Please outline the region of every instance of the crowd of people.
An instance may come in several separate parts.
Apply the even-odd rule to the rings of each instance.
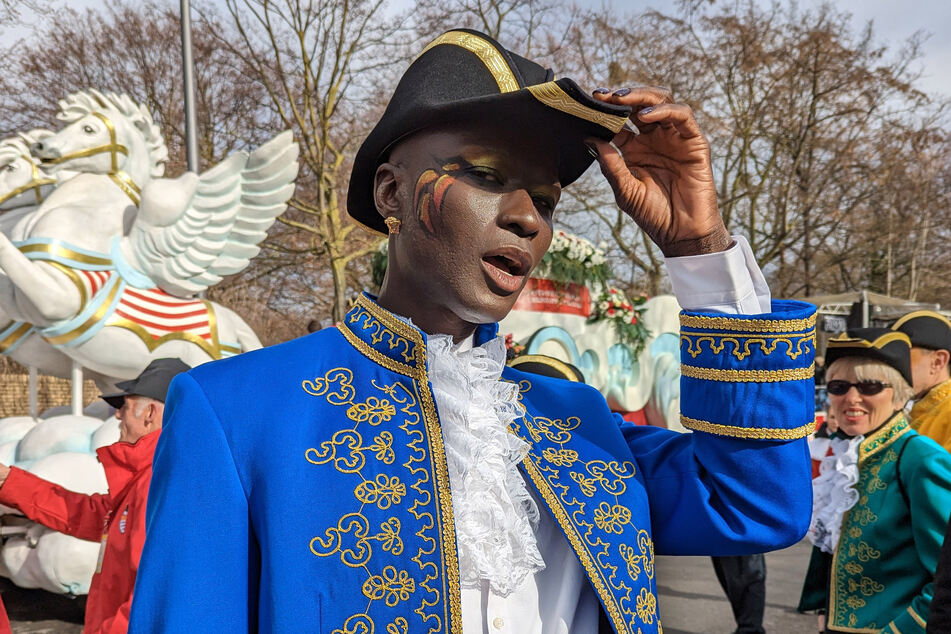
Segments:
[[[913,314],[890,330],[852,330],[828,344],[826,382],[836,429],[813,482],[806,439],[813,431],[814,306],[773,299],[746,240],[728,233],[718,210],[709,149],[689,107],[673,102],[668,90],[652,87],[585,90],[474,30],[449,30],[425,48],[402,76],[385,112],[355,157],[347,205],[354,220],[388,236],[388,268],[380,293],[358,297],[342,322],[294,341],[189,370],[178,360],[159,359],[105,400],[117,408],[121,441],[98,451],[110,485],[108,495],[81,496],[0,464],[0,502],[58,530],[103,544],[88,603],[85,632],[287,632],[660,633],[655,554],[712,555],[724,588],[771,551],[810,537],[816,547],[800,607],[821,612],[820,631],[924,631],[942,613],[939,596],[951,590],[951,549],[939,557],[951,506],[951,456],[927,435],[949,443],[949,411],[948,321],[936,313]],[[628,423],[611,411],[604,397],[559,363],[509,368],[498,327],[551,242],[554,210],[565,188],[596,160],[618,204],[663,252],[682,314],[682,419],[690,434]],[[918,399],[909,419],[903,408],[913,393]]]

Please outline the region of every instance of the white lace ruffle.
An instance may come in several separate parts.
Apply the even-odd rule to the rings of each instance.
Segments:
[[[813,512],[808,537],[812,543],[826,553],[833,553],[837,546],[843,517],[859,500],[859,492],[853,487],[859,480],[858,459],[858,448],[865,436],[860,435],[852,438],[835,438],[831,439],[832,454],[823,458],[820,464],[820,475],[813,480]]]
[[[440,419],[449,470],[462,587],[477,587],[486,580],[495,594],[505,597],[518,587],[527,576],[546,568],[534,537],[540,513],[517,466],[527,454],[529,445],[508,431],[509,423],[522,416],[517,386],[500,381],[506,358],[503,339],[496,338],[479,347],[463,351],[453,349],[452,338],[445,335],[430,335],[427,342],[429,374]]]

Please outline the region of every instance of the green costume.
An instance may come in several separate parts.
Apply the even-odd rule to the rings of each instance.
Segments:
[[[897,412],[892,418],[862,441],[859,447],[859,479],[855,486],[860,500],[844,514],[838,544],[832,557],[815,547],[799,606],[800,611],[827,609],[829,632],[924,633],[932,596],[932,581],[951,510],[951,455],[930,439],[915,433],[901,412]]]

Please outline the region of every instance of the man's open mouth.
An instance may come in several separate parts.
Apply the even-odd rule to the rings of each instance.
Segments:
[[[519,291],[523,285],[525,276],[530,272],[532,264],[530,255],[526,252],[513,246],[491,251],[482,257],[483,269],[488,276],[501,291],[508,293]]]

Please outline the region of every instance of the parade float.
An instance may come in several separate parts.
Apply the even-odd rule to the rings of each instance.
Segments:
[[[0,419],[0,461],[82,493],[106,492],[106,479],[94,451],[119,439],[118,423],[109,407],[100,400],[82,411],[82,380],[91,378],[102,392],[114,391],[115,382],[136,377],[154,358],[178,357],[193,366],[261,347],[253,330],[234,312],[202,297],[204,290],[247,267],[267,232],[294,192],[299,148],[287,131],[251,152],[236,152],[199,175],[189,171],[175,179],[163,178],[168,151],[149,111],[124,95],[87,90],[61,99],[58,117],[65,125],[59,131],[33,130],[0,143],[0,351],[36,373],[71,378],[74,398],[68,415],[58,411]],[[28,521],[3,507],[0,572],[19,586],[73,594],[87,593],[100,545],[69,537]]]

